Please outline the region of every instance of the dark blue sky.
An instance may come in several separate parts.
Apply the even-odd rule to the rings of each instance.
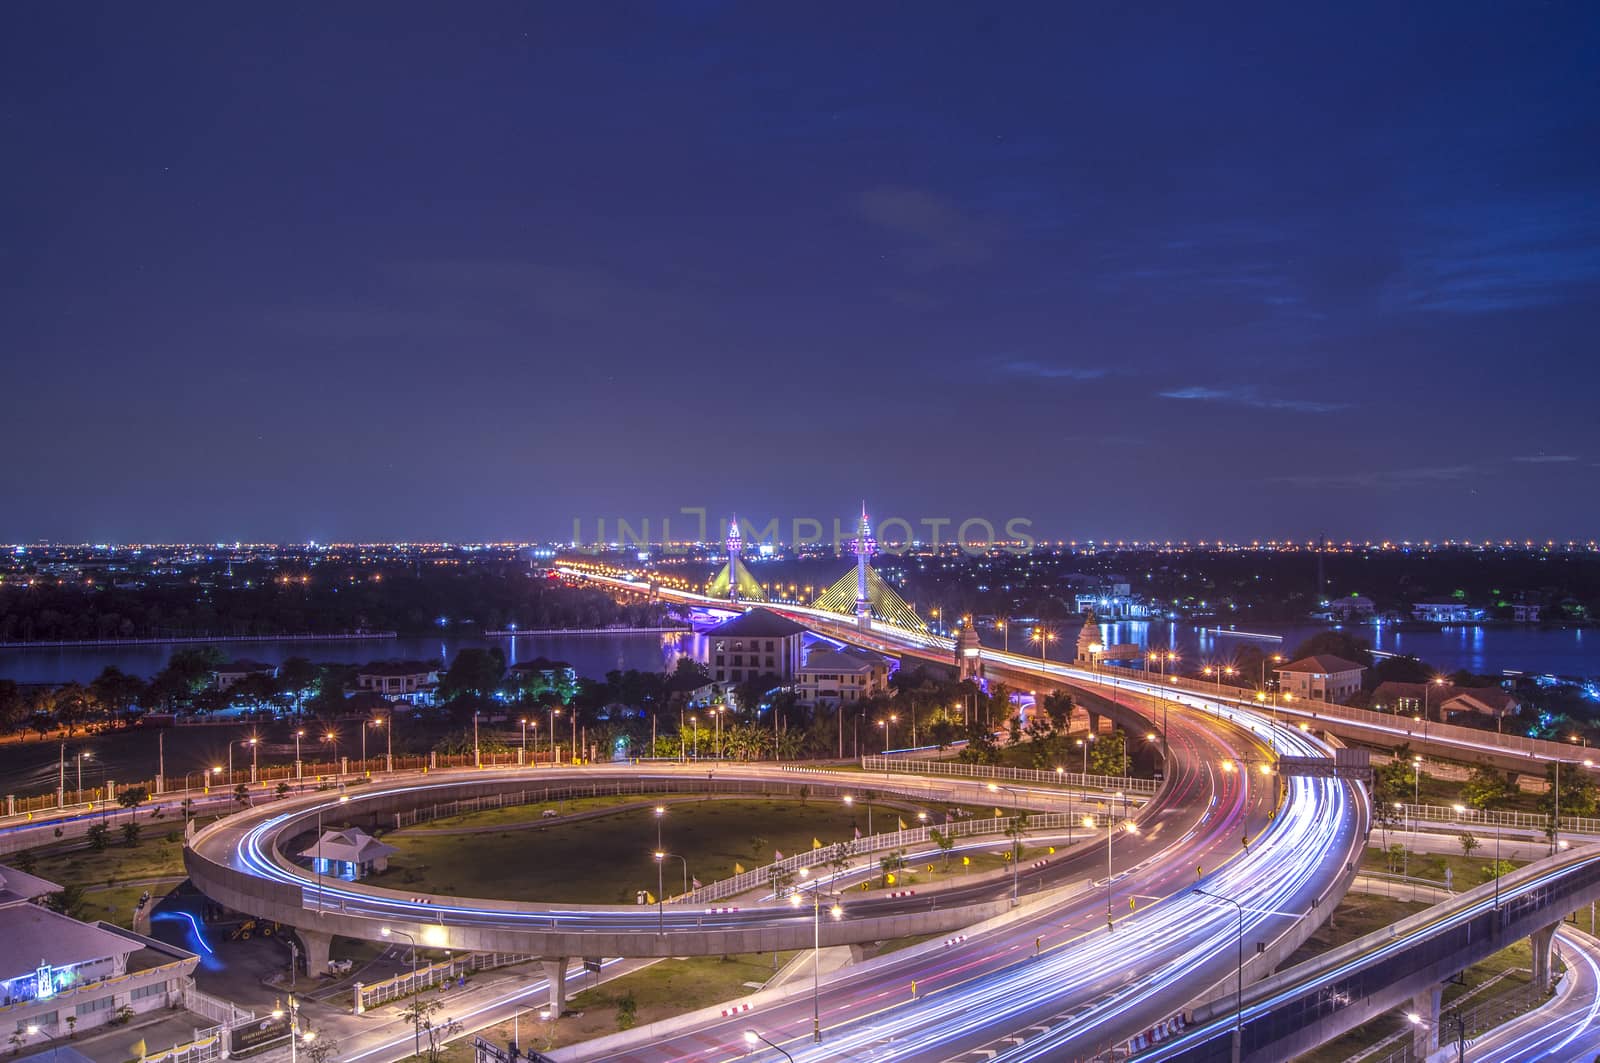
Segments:
[[[0,540],[566,537],[575,520],[660,518],[688,505],[751,516],[844,516],[863,494],[882,516],[1023,518],[1059,537],[1594,536],[1599,515],[1600,9],[1594,3],[1452,4],[266,4],[9,4],[0,15],[0,341],[7,395],[0,417]]]

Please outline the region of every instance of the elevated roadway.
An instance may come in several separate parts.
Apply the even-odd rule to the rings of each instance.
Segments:
[[[1438,1040],[1440,987],[1447,979],[1520,939],[1530,939],[1533,948],[1535,985],[1550,984],[1550,943],[1565,914],[1600,900],[1600,851],[1589,849],[1551,856],[1451,899],[1245,988],[1241,1003],[1224,999],[1196,1012],[1193,1026],[1140,1058],[1198,1063],[1229,1060],[1236,1029],[1245,1060],[1267,1061],[1291,1058],[1391,1010],[1406,1005],[1419,1016],[1417,1047],[1424,1056]]]

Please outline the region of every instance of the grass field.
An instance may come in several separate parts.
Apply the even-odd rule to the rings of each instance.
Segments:
[[[517,1023],[505,1022],[480,1031],[477,1036],[504,1046],[520,1033],[522,1047],[544,1051],[617,1032],[618,1002],[631,995],[635,1006],[635,1025],[641,1025],[748,995],[756,990],[749,983],[765,983],[775,972],[772,953],[664,960],[568,998],[568,1010],[575,1013],[549,1024],[539,1021],[537,1005],[528,1009]],[[462,1037],[440,1052],[440,1063],[473,1063],[472,1037]],[[780,970],[796,953],[780,952],[775,960]],[[569,993],[583,983],[575,978],[569,985]]]
[[[400,851],[391,859],[389,870],[366,880],[374,884],[454,895],[562,902],[634,903],[636,890],[656,891],[656,817],[646,808],[572,823],[478,834],[426,834],[395,831],[384,838]],[[856,827],[866,831],[866,812],[831,802],[800,802],[757,799],[715,800],[671,805],[661,824],[663,848],[686,859],[688,875],[708,882],[734,874],[736,862],[749,869],[772,862],[776,850],[790,856],[811,848],[814,837],[825,845],[852,838]],[[683,865],[673,857],[665,862],[666,893],[676,895],[683,886]],[[476,825],[474,817],[464,817],[461,826]]]
[[[1443,884],[1446,870],[1450,870],[1452,887],[1458,892],[1480,885],[1490,880],[1489,870],[1492,864],[1493,844],[1491,837],[1487,857],[1480,837],[1480,846],[1470,858],[1457,853],[1434,854],[1410,852],[1404,864],[1407,876]],[[1502,844],[1501,855],[1503,861],[1519,866],[1545,854],[1542,846],[1531,843]],[[1391,865],[1388,855],[1379,848],[1367,848],[1362,860],[1363,869],[1396,874],[1400,872],[1400,864]],[[1382,831],[1373,831],[1373,840],[1382,840]]]

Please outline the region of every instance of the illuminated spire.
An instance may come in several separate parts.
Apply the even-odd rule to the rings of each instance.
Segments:
[[[728,556],[728,571],[730,575],[728,587],[730,601],[737,601],[739,597],[739,582],[738,575],[741,568],[740,556],[742,548],[742,537],[740,533],[736,515],[731,519],[726,541]]]
[[[857,562],[857,591],[855,609],[858,620],[865,626],[870,621],[871,609],[868,575],[868,562],[872,551],[871,526],[864,499],[858,526],[855,548]]]

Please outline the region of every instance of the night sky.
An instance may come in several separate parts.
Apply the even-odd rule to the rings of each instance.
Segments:
[[[688,505],[747,517],[846,517],[863,495],[878,516],[1020,519],[1060,538],[1595,536],[1600,515],[1600,283],[1600,5],[1589,3],[936,4],[922,3],[110,4],[28,2],[0,10],[0,445],[0,539],[81,541],[569,538],[575,521],[661,519]]]

